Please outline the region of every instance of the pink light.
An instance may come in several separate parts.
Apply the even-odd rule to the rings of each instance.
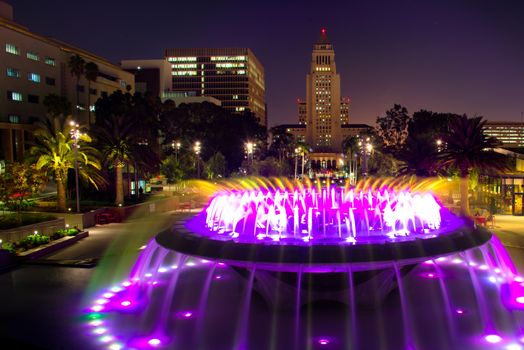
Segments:
[[[217,280],[219,280],[223,277],[220,275],[219,275],[215,276],[216,281]]]
[[[190,318],[192,316],[192,312],[186,312],[182,315],[186,318]]]
[[[516,302],[520,304],[524,304],[524,296],[519,296],[521,297],[517,297],[515,300]]]
[[[459,308],[460,309],[456,309],[456,313],[460,315],[464,314],[464,310]]]
[[[104,297],[108,299],[113,297],[114,295],[114,293],[110,293],[108,292],[109,293],[104,293],[103,296]]]
[[[154,347],[160,346],[161,342],[159,339],[155,338],[148,340],[148,344]]]
[[[121,306],[125,307],[129,307],[131,304],[131,302],[127,300],[121,302]]]
[[[325,34],[326,33],[326,29],[324,28],[321,29],[322,34]]]
[[[490,335],[485,336],[485,340],[490,343],[493,344],[494,344],[498,343],[502,341],[502,338],[498,335],[494,334],[490,334]]]
[[[318,342],[320,345],[328,345],[330,343],[329,339],[323,338],[321,339],[319,339]]]
[[[131,286],[131,282],[127,281],[125,282],[124,283],[123,281],[122,286],[127,287]]]
[[[100,305],[96,305],[92,307],[91,310],[97,312],[99,312],[103,310],[104,308],[104,307]]]

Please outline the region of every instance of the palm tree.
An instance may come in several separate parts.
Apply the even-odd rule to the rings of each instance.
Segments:
[[[83,58],[79,55],[78,54],[71,56],[68,63],[70,70],[71,75],[76,77],[76,108],[74,109],[77,109],[80,103],[79,102],[79,81],[82,75],[84,74],[85,70],[85,62]]]
[[[90,99],[91,91],[91,82],[95,82],[99,74],[99,69],[97,64],[93,62],[89,62],[84,66],[85,72],[85,78],[87,79],[88,83],[88,89],[87,93],[88,97],[88,120],[90,126],[92,124],[91,119],[91,103]]]
[[[128,120],[122,115],[112,115],[111,118],[103,119],[97,119],[97,123],[93,131],[96,137],[98,146],[102,154],[102,158],[107,165],[114,168],[115,172],[115,205],[120,205],[124,204],[123,169],[127,164],[135,164],[138,157],[136,156],[142,148],[139,143],[139,139],[136,134],[136,124],[132,120]]]
[[[499,145],[499,141],[492,137],[487,137],[483,132],[483,128],[486,121],[479,117],[469,118],[465,115],[456,117],[450,120],[448,133],[444,134],[443,141],[446,148],[439,155],[439,164],[444,167],[457,169],[460,179],[461,215],[466,216],[470,214],[469,209],[468,186],[470,173],[475,167],[483,172],[499,172],[509,169],[507,158],[503,155],[495,152],[492,150]]]
[[[81,134],[77,146],[77,155],[75,154],[74,145],[75,142],[70,133],[71,127],[67,119],[57,125],[56,121],[54,121],[48,118],[41,122],[41,127],[34,132],[34,144],[30,151],[30,161],[33,161],[36,165],[37,170],[43,170],[54,179],[57,187],[57,209],[60,211],[66,211],[66,192],[67,178],[69,169],[74,169],[75,165],[75,160],[78,159],[80,165],[79,174],[82,179],[92,184],[95,188],[104,183],[104,179],[97,172],[102,168],[98,159],[98,152],[95,148],[85,145],[92,140],[87,134]]]
[[[50,94],[44,97],[43,103],[47,110],[47,116],[53,120],[53,126],[55,130],[61,128],[68,115],[70,115],[71,111],[71,104],[66,97],[54,94]]]

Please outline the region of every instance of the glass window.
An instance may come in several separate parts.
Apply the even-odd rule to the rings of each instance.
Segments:
[[[28,102],[30,103],[34,103],[38,104],[39,102],[39,96],[35,95],[33,95],[29,94],[28,97]]]
[[[40,83],[41,79],[40,75],[36,73],[28,73],[28,80],[36,83]]]
[[[18,115],[8,115],[8,119],[9,123],[20,123],[20,116]]]
[[[20,78],[20,71],[18,69],[12,68],[7,68],[7,76],[10,77]]]
[[[45,59],[45,63],[48,65],[52,66],[56,66],[56,62],[55,59],[50,57],[46,57]]]
[[[23,101],[23,97],[21,93],[20,92],[12,91],[7,91],[7,96],[8,100],[13,101]]]
[[[30,51],[28,51],[26,57],[27,55],[27,58],[32,60],[39,61],[39,57],[38,54]]]
[[[54,86],[55,86],[56,83],[55,78],[50,77],[46,77],[45,80],[47,85]]]
[[[9,53],[16,55],[20,55],[20,51],[18,47],[12,44],[6,43],[6,52]]]

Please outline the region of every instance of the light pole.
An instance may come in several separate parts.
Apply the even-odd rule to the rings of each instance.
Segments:
[[[171,146],[175,151],[175,157],[177,163],[178,161],[178,154],[181,147],[181,144],[178,140],[177,142],[173,141],[171,144]]]
[[[298,161],[298,157],[300,150],[299,148],[295,148],[295,168],[294,177],[296,180],[297,176]]]
[[[359,141],[359,146],[361,147],[361,151],[363,156],[363,178],[367,177],[368,163],[367,165],[368,160],[368,156],[372,153],[373,147],[370,141],[370,137],[367,137],[365,141],[366,142]]]
[[[74,143],[73,145],[75,154],[75,174],[76,196],[76,210],[78,214],[80,211],[80,202],[79,191],[78,168],[78,141],[81,135],[80,132],[79,128],[79,124],[77,124],[73,121],[71,121],[70,124],[71,128],[70,133]]]
[[[252,164],[253,160],[253,156],[255,145],[254,143],[249,141],[250,142],[246,142],[245,147],[247,155],[248,165]]]
[[[436,142],[437,148],[437,152],[441,152],[442,148],[443,141],[441,139],[437,139]]]
[[[197,171],[197,178],[200,178],[200,161],[199,156],[201,149],[201,145],[200,141],[196,141],[194,145],[194,151],[196,155]]]

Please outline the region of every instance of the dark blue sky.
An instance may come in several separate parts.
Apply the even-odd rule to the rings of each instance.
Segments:
[[[352,97],[351,123],[372,123],[396,102],[406,106],[411,113],[423,108],[435,111],[483,115],[490,120],[520,120],[524,105],[524,0],[472,0],[294,1],[226,1],[214,0],[128,1],[118,0],[64,1],[46,0],[45,4],[31,0],[11,0],[17,21],[38,33],[54,37],[91,51],[116,62],[122,59],[162,57],[164,49],[170,47],[250,47],[265,66],[269,125],[297,122],[296,97],[305,97],[305,77],[309,68],[312,46],[324,25],[335,48],[337,68],[341,76],[342,95]]]

